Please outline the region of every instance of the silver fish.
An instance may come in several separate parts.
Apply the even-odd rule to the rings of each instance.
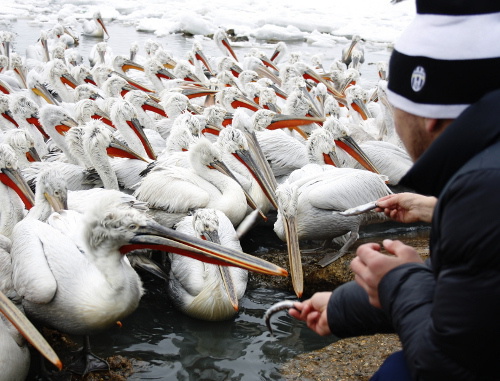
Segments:
[[[373,201],[368,203],[351,208],[348,209],[342,212],[338,212],[338,214],[345,216],[353,216],[368,212],[378,207],[376,203],[376,201]]]
[[[273,332],[270,321],[272,315],[278,312],[292,308],[295,308],[293,304],[297,301],[285,300],[272,305],[270,308],[268,308],[264,316],[265,321],[267,327],[271,334],[273,336]]]

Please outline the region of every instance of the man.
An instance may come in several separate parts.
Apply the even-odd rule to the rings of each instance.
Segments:
[[[390,356],[372,380],[500,380],[500,374],[496,368],[500,355],[500,202],[500,46],[500,2],[487,1],[459,2],[452,0],[417,0],[417,16],[397,42],[390,61],[388,95],[395,109],[395,123],[397,132],[415,163],[401,183],[428,197],[422,216],[433,210],[430,238],[430,261],[424,265],[413,248],[398,241],[384,240],[381,244],[371,243],[360,246],[351,265],[356,279],[329,293],[317,293],[288,312],[296,318],[307,321],[308,326],[321,335],[332,334],[342,337],[387,332],[397,332],[404,350]],[[395,205],[400,210],[393,215],[404,215],[404,205],[380,199],[378,210],[390,215]]]

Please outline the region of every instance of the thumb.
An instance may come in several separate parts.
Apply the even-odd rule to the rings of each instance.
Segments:
[[[398,257],[403,258],[407,258],[413,255],[414,249],[398,240],[394,240],[386,239],[382,242],[384,248],[390,253],[393,254]]]

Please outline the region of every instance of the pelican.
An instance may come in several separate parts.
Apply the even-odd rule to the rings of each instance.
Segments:
[[[83,20],[82,29],[82,33],[84,36],[102,38],[103,38],[105,33],[109,39],[109,34],[105,25],[102,19],[101,13],[97,10],[93,15],[93,20],[91,21],[87,20]]]
[[[245,194],[240,184],[225,174],[211,168],[219,168],[226,173],[230,172],[221,161],[221,152],[206,139],[202,136],[189,150],[189,156],[192,169],[188,170],[180,167],[158,165],[144,178],[134,194],[138,200],[147,202],[159,221],[174,219],[175,223],[191,210],[201,208],[211,208],[222,211],[236,227],[246,215],[247,205]],[[167,226],[171,226],[172,222],[161,222]]]
[[[27,131],[20,129],[13,129],[15,130],[10,130],[4,133],[3,138],[3,142],[11,147],[14,151],[18,160],[18,165],[20,169],[28,167],[32,162],[41,160],[34,146],[34,141]]]
[[[106,329],[132,313],[137,307],[143,293],[142,282],[123,254],[138,248],[153,248],[190,256],[218,264],[227,263],[275,274],[286,274],[285,270],[251,256],[165,228],[148,217],[142,212],[123,203],[110,193],[89,207],[84,214],[64,210],[51,215],[46,224],[30,217],[15,225],[12,242],[13,281],[27,315],[31,319],[69,334],[86,335],[84,350],[85,360],[74,364],[73,372],[84,374],[93,370],[87,359],[97,364],[97,369],[108,368],[107,364],[90,353],[88,336]]]
[[[318,262],[323,267],[331,263],[345,254],[352,244],[358,239],[360,226],[371,223],[386,221],[385,214],[372,212],[348,217],[336,213],[366,203],[392,193],[380,175],[368,171],[343,168],[337,168],[318,175],[314,174],[292,183],[284,183],[279,185],[276,191],[279,205],[277,220],[274,225],[274,230],[280,239],[287,242],[293,287],[299,298],[303,292],[303,278],[299,247],[299,240],[325,240],[330,241],[334,238],[350,233],[348,239],[338,252],[328,254]]]
[[[15,224],[24,218],[25,210],[31,209],[34,204],[34,195],[24,179],[18,167],[18,161],[14,151],[8,144],[0,144],[0,234],[10,238]]]
[[[357,65],[359,63],[364,63],[364,49],[360,45],[361,37],[358,35],[353,35],[350,45],[342,50],[342,62],[348,66],[351,64]],[[353,56],[354,52],[358,52]]]
[[[227,34],[226,33],[222,28],[218,28],[216,32],[215,31],[214,36],[213,38],[217,46],[225,55],[230,56],[236,61],[238,61],[238,59],[228,40]]]
[[[101,178],[104,188],[117,190],[122,189],[131,189],[142,179],[138,174],[145,170],[149,161],[143,158],[128,147],[120,143],[113,135],[111,130],[106,127],[103,123],[97,120],[92,120],[83,126],[84,133],[82,139],[82,143],[85,154],[90,159],[91,163]]]
[[[29,132],[29,133],[34,140],[36,149],[41,156],[45,155],[48,151],[45,141],[49,137],[43,128],[39,120],[39,108],[36,103],[23,94],[15,94],[11,96],[10,103],[10,111],[11,111],[15,121],[18,123],[19,127]]]
[[[0,365],[2,372],[0,376],[0,380],[22,380],[26,379],[30,365],[30,352],[27,344],[29,342],[36,348],[50,361],[60,369],[62,368],[62,364],[55,352],[22,312],[22,307],[18,302],[20,301],[16,292],[15,292],[12,280],[12,266],[10,254],[12,243],[7,237],[0,235],[0,353]]]
[[[238,310],[238,300],[242,298],[246,289],[248,277],[248,271],[240,268],[214,265],[201,262],[191,258],[174,254],[168,254],[171,263],[167,291],[175,306],[189,316],[204,320],[217,321],[231,319]],[[196,209],[193,214],[182,219],[176,226],[176,230],[181,232],[212,241],[237,250],[241,250],[241,246],[237,237],[235,229],[223,212],[212,209]]]
[[[139,121],[137,113],[134,106],[129,102],[122,99],[118,99],[113,104],[110,111],[111,120],[118,130],[130,148],[142,156],[155,160],[157,155],[145,134],[143,127]]]

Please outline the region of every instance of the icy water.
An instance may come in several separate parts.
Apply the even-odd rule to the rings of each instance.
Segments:
[[[263,319],[266,309],[276,302],[286,299],[295,299],[295,295],[283,291],[263,288],[249,289],[242,301],[239,313],[233,320],[222,322],[205,322],[189,318],[175,310],[165,293],[163,282],[142,273],[147,291],[137,311],[123,321],[123,328],[113,328],[91,339],[93,351],[101,357],[120,355],[132,359],[135,373],[128,380],[238,380],[243,381],[266,380],[283,380],[278,366],[296,355],[321,348],[335,341],[333,337],[323,338],[310,331],[303,323],[295,321],[284,312],[273,316],[274,337],[270,336]],[[108,41],[115,54],[129,55],[130,42],[137,41],[141,47],[148,38],[157,39],[153,34],[137,32],[134,28],[112,22],[108,27],[111,37]],[[376,62],[388,59],[389,52],[386,45],[366,44],[366,59],[362,73],[365,86],[373,85],[377,82]],[[17,34],[13,49],[23,56],[26,48],[38,38],[41,27],[20,19],[12,23],[9,28]],[[319,48],[304,42],[288,43],[289,51],[301,51],[306,60],[315,54],[322,54],[326,68],[339,55],[346,44],[340,44],[334,49]],[[184,53],[192,47],[192,39],[179,35],[158,38],[174,57],[184,58]],[[258,46],[269,54],[274,50],[274,44],[262,42],[235,43],[235,52],[242,57],[251,47]],[[79,48],[83,57],[87,57],[92,46],[100,40],[81,37]],[[204,40],[203,44],[207,57],[221,55],[212,40]],[[259,243],[260,250],[268,244],[264,241]]]

